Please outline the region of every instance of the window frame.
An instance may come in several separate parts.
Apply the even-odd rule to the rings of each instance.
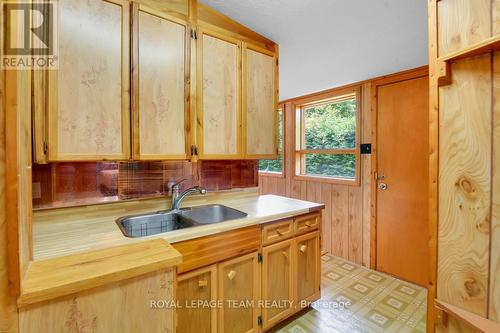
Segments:
[[[361,85],[357,85],[350,87],[337,89],[307,97],[294,101],[293,131],[294,135],[294,141],[292,165],[293,170],[292,175],[294,180],[305,181],[312,181],[343,185],[360,186],[361,178],[361,159],[359,146],[361,142],[361,128],[362,102]],[[337,100],[341,102],[343,97],[351,99],[354,94],[356,101],[356,131],[355,135],[356,141],[356,146],[352,148],[314,149],[305,149],[305,122],[304,113],[305,107],[309,107],[313,105],[319,105],[331,103]],[[342,155],[344,154],[355,155],[355,174],[354,178],[340,177],[338,176],[334,177],[318,175],[309,175],[302,173],[305,166],[305,156],[308,154]]]
[[[276,147],[277,147],[278,151],[276,156],[278,157],[281,152],[282,158],[282,168],[281,172],[265,171],[258,170],[258,176],[270,177],[285,178],[286,172],[285,173],[286,167],[286,160],[285,156],[286,152],[286,117],[287,119],[286,112],[286,108],[285,103],[279,103],[277,109],[275,110],[276,114],[276,124],[279,124],[278,117],[279,119],[279,115],[280,109],[282,114],[282,124],[281,122],[282,130],[282,136],[283,134],[282,142],[282,146],[280,151],[277,143]],[[276,139],[278,144],[279,138],[279,128],[276,131]]]

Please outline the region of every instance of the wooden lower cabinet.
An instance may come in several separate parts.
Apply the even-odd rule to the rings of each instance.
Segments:
[[[185,274],[178,275],[177,280],[177,299],[178,307],[176,311],[176,332],[181,333],[213,333],[217,332],[217,307],[210,306],[210,302],[215,302],[217,298],[217,264]]]
[[[223,302],[223,306],[219,310],[219,333],[244,333],[259,332],[258,318],[260,314],[259,308],[256,306],[260,297],[260,269],[258,259],[258,252],[247,255],[223,262],[218,267],[219,276],[218,281],[218,299]]]
[[[296,257],[296,286],[297,290],[296,297],[300,307],[306,307],[308,303],[301,303],[301,301],[308,301],[318,299],[320,296],[320,278],[321,274],[320,259],[320,240],[318,231],[300,236],[295,239],[296,245],[295,250],[297,254]]]
[[[258,251],[250,254],[239,257],[187,273],[178,275],[177,282],[177,302],[179,306],[176,312],[176,332],[181,333],[217,332],[236,333],[242,333],[259,332],[258,318],[260,314],[258,307],[247,306],[250,301],[256,305],[260,295],[260,269],[258,259]]]
[[[295,243],[294,239],[290,239],[275,244],[264,247],[262,253],[263,258],[262,287],[262,298],[266,303],[275,302],[280,303],[284,300],[294,300],[294,287],[295,281],[294,267]],[[262,309],[263,328],[264,330],[273,326],[291,314],[294,310],[290,304],[285,305],[279,304],[281,306],[267,306]]]
[[[320,275],[321,277],[319,214],[308,214],[297,218],[263,225],[257,228],[234,231],[229,234],[208,236],[202,240],[192,240],[174,245],[183,255],[186,261],[177,267],[177,284],[177,300],[180,307],[193,302],[212,303],[208,306],[184,308],[178,307],[177,312],[176,332],[181,333],[215,332],[222,333],[253,333],[264,332],[320,298]],[[242,254],[238,256],[237,251],[228,251],[234,242],[251,244],[244,248],[237,247]],[[242,230],[246,230],[244,239],[236,241]],[[221,257],[224,252],[228,260],[222,261]],[[261,238],[256,243],[254,232]],[[270,235],[289,238],[283,240]],[[225,252],[218,248],[225,244]],[[304,233],[309,228],[310,232]]]
[[[102,333],[117,332],[129,333],[142,332],[171,332],[174,327],[174,312],[167,302],[173,301],[175,272],[172,268],[159,271],[113,283],[103,286],[47,301],[29,305],[19,309],[19,333],[91,332]]]

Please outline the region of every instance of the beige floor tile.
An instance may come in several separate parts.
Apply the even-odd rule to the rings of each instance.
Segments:
[[[322,255],[322,296],[320,300],[314,303],[310,309],[306,310],[273,330],[273,332],[288,333],[382,333],[391,332],[414,333],[425,332],[427,289],[397,279],[384,273],[374,271],[342,259],[329,255]]]

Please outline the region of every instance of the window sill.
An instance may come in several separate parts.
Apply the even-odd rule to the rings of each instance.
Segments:
[[[355,186],[357,187],[360,186],[360,181],[359,177],[355,179],[337,178],[323,177],[319,176],[301,175],[294,175],[293,180],[303,181],[307,181],[323,183],[342,185]]]
[[[285,178],[285,176],[283,172],[278,172],[260,171],[258,173],[260,178],[261,177],[270,177],[281,178]]]

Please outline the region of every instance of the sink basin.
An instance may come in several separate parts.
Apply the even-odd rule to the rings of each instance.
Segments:
[[[168,212],[153,213],[144,215],[128,216],[120,218],[116,221],[123,234],[128,237],[142,237],[175,230],[186,228],[193,226],[192,222],[183,219],[181,215],[174,211],[166,211]]]
[[[247,216],[247,214],[238,210],[222,205],[215,204],[217,205],[211,205],[194,207],[182,209],[180,213],[185,219],[195,224],[211,224],[216,223],[242,218]]]
[[[171,231],[193,227],[203,225],[217,223],[240,218],[247,217],[246,213],[234,209],[223,205],[208,205],[196,207],[184,208],[178,210],[174,210],[147,214],[121,217],[116,222],[124,235],[128,237],[143,237]]]

